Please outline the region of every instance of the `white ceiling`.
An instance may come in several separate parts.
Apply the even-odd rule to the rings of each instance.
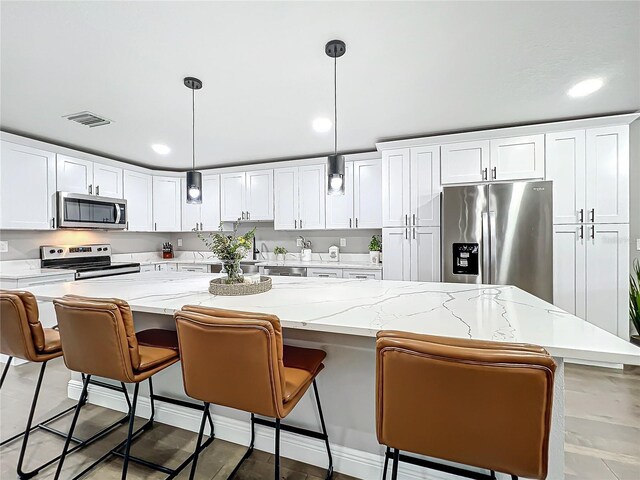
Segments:
[[[635,110],[640,109],[640,2],[294,2],[1,2],[1,128],[148,166],[175,169],[188,169],[191,161],[191,97],[182,80],[185,75],[198,76],[204,83],[204,89],[196,93],[196,152],[199,167],[321,155],[332,150],[332,133],[315,133],[310,124],[316,116],[332,116],[332,61],[324,53],[325,42],[338,37],[347,43],[347,54],[338,61],[340,149],[344,151],[373,150],[375,141],[440,132]],[[70,122],[61,116],[87,109],[115,121],[109,126],[90,128]],[[587,98],[569,98],[565,91],[575,83],[588,77],[603,77],[605,87]],[[173,151],[163,157],[150,150],[151,143],[166,143]]]

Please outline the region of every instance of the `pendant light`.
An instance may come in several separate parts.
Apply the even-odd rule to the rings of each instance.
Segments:
[[[186,202],[189,204],[202,204],[202,173],[195,170],[195,90],[201,89],[203,85],[199,79],[192,77],[184,77],[184,85],[192,91],[192,170],[188,171],[186,175]]]
[[[342,56],[346,51],[346,46],[344,42],[340,40],[332,40],[325,45],[325,53],[330,57],[334,59],[334,154],[328,156],[328,186],[327,191],[329,195],[344,195],[345,191],[345,160],[343,155],[338,155],[338,145],[337,141],[338,135],[337,95],[337,58]]]

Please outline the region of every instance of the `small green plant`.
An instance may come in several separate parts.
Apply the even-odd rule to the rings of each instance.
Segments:
[[[274,249],[274,254],[277,255],[286,255],[288,252],[286,248],[285,247],[277,246]]]
[[[633,264],[633,272],[630,276],[629,312],[631,321],[640,336],[640,262],[637,258]]]
[[[370,242],[369,247],[369,251],[375,251],[380,252],[382,251],[382,247],[381,236],[377,235],[373,235]]]

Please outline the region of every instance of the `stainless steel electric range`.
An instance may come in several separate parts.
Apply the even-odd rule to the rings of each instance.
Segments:
[[[47,268],[70,269],[76,271],[75,278],[77,280],[139,272],[141,267],[139,263],[111,262],[111,246],[108,244],[95,244],[93,245],[61,246],[40,246],[41,268]]]

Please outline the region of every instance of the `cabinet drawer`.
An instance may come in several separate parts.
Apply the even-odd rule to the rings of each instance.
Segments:
[[[343,273],[343,278],[356,279],[369,279],[382,280],[381,270],[366,270],[348,269],[344,269],[342,273]]]
[[[327,268],[307,268],[307,277],[334,278],[343,278],[343,273],[342,269],[336,268],[337,269]]]
[[[140,272],[149,272],[156,271],[156,265],[150,264],[148,265],[141,265],[140,268]]]
[[[209,271],[209,265],[187,264],[177,264],[177,271],[185,272],[189,272],[208,273]],[[176,265],[174,264],[169,266],[173,266],[175,270]]]

